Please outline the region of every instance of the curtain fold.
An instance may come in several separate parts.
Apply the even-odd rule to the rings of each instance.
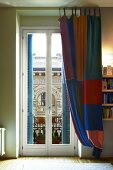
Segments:
[[[102,94],[101,90],[102,86],[101,57],[101,20],[100,16],[96,16],[95,14],[92,16],[89,15],[85,16],[77,16],[73,15],[69,18],[65,15],[59,19],[60,23],[60,28],[62,41],[63,55],[64,66],[66,83],[70,102],[70,109],[76,133],[79,139],[83,145],[91,147],[95,147],[94,148],[93,156],[99,157],[103,146],[103,136],[102,113]]]

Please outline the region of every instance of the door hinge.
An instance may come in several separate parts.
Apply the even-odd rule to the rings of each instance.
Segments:
[[[23,147],[22,145],[22,149],[23,151]]]
[[[74,145],[74,149],[75,151],[75,147]]]

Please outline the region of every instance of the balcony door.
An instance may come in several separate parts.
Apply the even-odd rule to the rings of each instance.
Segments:
[[[64,156],[70,155],[72,156],[76,154],[77,150],[77,141],[76,137],[74,133],[72,122],[68,106],[66,88],[63,83],[64,78],[62,72],[64,71],[62,70],[63,62],[62,53],[61,36],[58,30],[53,29],[49,30],[23,30],[22,33],[22,84],[22,101],[21,106],[22,104],[21,125],[21,145],[20,149],[21,155],[28,156],[33,156],[60,155]]]

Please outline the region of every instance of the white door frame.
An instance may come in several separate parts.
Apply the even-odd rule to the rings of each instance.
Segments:
[[[51,88],[50,81],[51,83],[51,76],[49,76],[51,73],[51,58],[50,53],[51,49],[51,44],[50,39],[51,33],[58,32],[59,32],[59,28],[53,27],[40,27],[36,28],[32,27],[22,27],[21,30],[21,74],[21,102],[20,100],[21,106],[20,125],[20,155],[27,156],[48,156],[46,155],[53,156],[73,156],[77,155],[77,148],[78,144],[77,137],[74,131],[74,129],[72,124],[71,122],[70,128],[71,136],[70,134],[71,144],[52,144],[52,135],[50,135],[49,141],[46,137],[46,144],[26,144],[27,138],[27,130],[24,129],[27,127],[27,118],[26,120],[27,114],[27,107],[25,107],[27,100],[27,87],[27,81],[23,81],[26,79],[27,80],[27,56],[26,52],[27,48],[27,44],[25,35],[29,32],[30,33],[44,32],[48,32],[49,37],[47,40],[47,44],[49,44],[50,48],[48,48],[47,53],[47,57],[49,57],[47,61],[47,73],[46,73],[49,78],[48,80],[46,77],[46,90],[48,91],[47,95],[46,108],[47,121],[46,126],[47,129],[47,123],[48,123],[52,122],[52,118],[50,114],[51,110],[50,111],[51,105],[51,100],[47,100],[50,98]],[[49,125],[49,127],[50,129],[46,132],[51,134],[52,130]]]

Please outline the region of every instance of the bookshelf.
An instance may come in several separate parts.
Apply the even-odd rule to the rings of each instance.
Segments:
[[[102,109],[103,119],[106,120],[113,120],[113,76],[104,75],[102,79]]]

